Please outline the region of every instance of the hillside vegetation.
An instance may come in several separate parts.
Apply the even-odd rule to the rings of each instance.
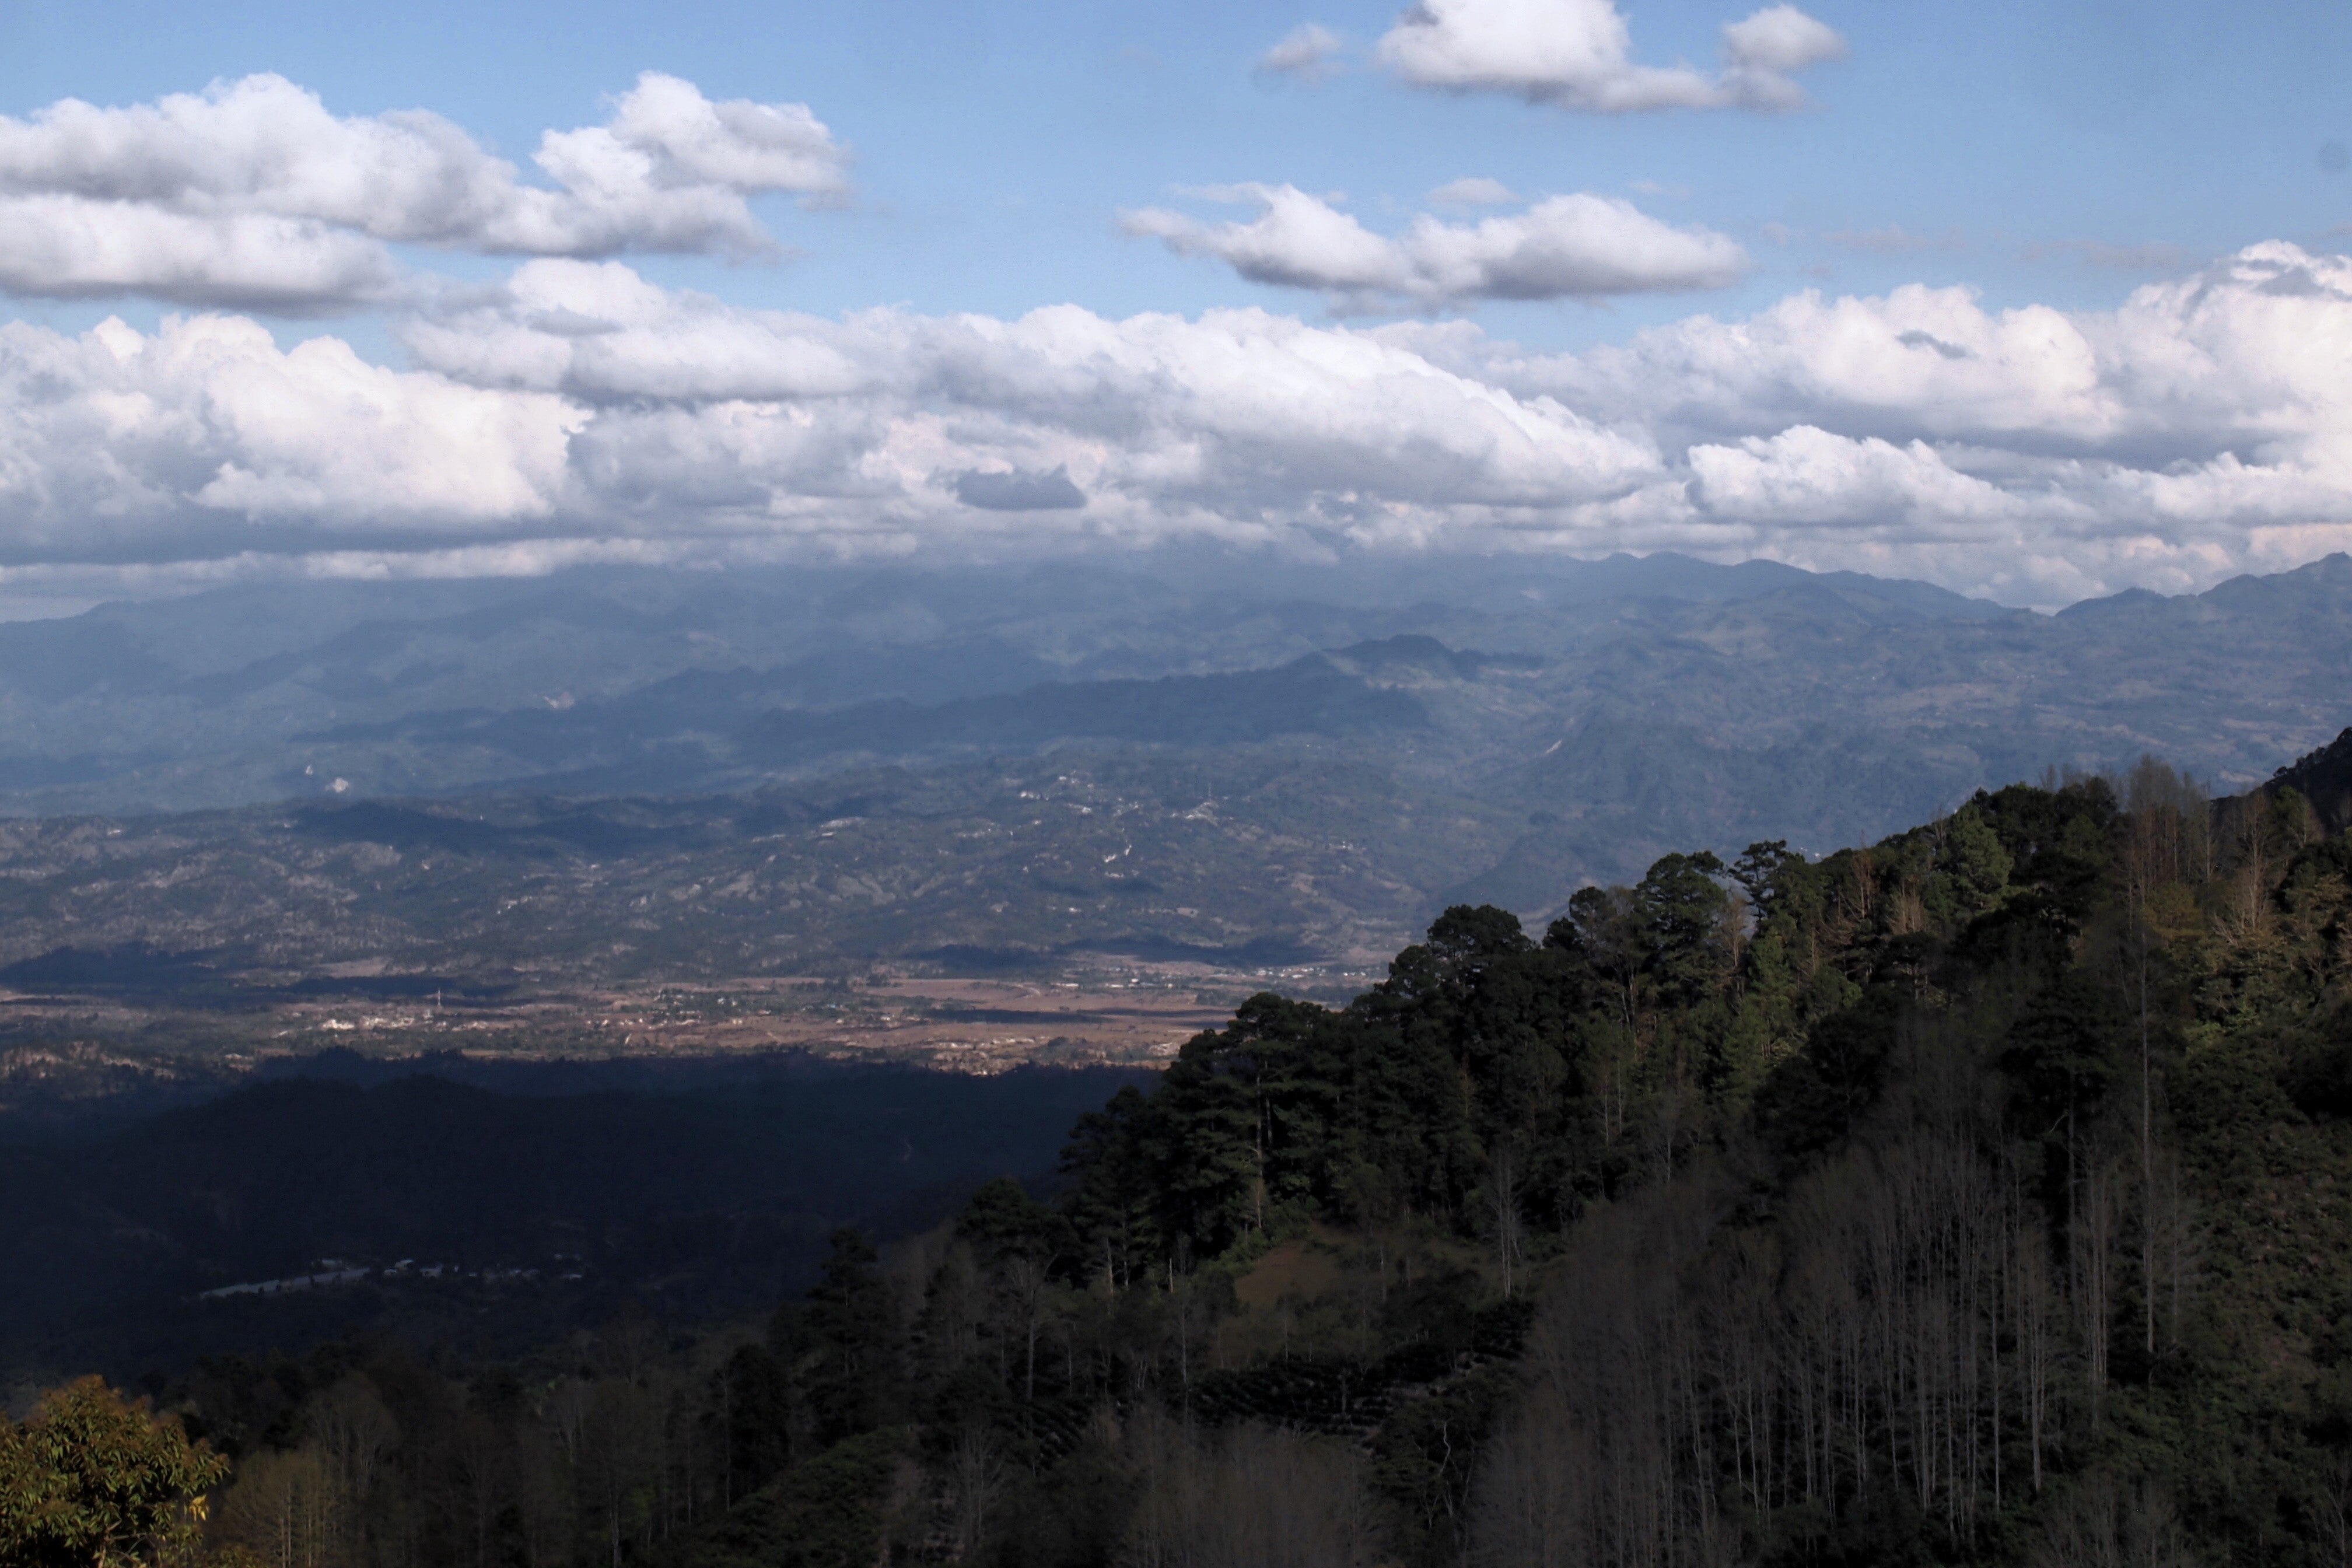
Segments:
[[[2352,841],[2325,833],[2294,773],[2214,809],[2179,774],[2147,762],[2118,784],[2093,777],[1984,793],[1937,822],[1813,861],[1762,843],[1733,860],[1671,854],[1631,886],[1586,888],[1538,939],[1496,908],[1450,909],[1372,990],[1336,1010],[1265,994],[1191,1043],[1150,1092],[1127,1089],[1075,1130],[1060,1189],[1043,1200],[1007,1180],[982,1188],[953,1226],[884,1254],[841,1233],[817,1288],[760,1327],[674,1338],[640,1314],[521,1363],[428,1367],[384,1345],[332,1345],[302,1361],[212,1363],[168,1396],[241,1462],[214,1533],[267,1554],[270,1521],[313,1520],[319,1563],[2320,1563],[2352,1549]]]

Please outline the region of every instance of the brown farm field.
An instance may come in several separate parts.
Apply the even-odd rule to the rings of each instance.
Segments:
[[[1150,1066],[1170,1059],[1191,1035],[1223,1025],[1237,1002],[1260,989],[1337,998],[1361,989],[1372,975],[1318,968],[1243,971],[1191,963],[1108,964],[1042,976],[940,976],[878,971],[857,977],[763,977],[709,984],[665,983],[544,985],[502,994],[359,994],[257,990],[230,1005],[198,1006],[181,1001],[0,988],[0,1115],[63,1112],[113,1098],[176,1100],[329,1056],[379,1071],[405,1061],[449,1063],[453,1056],[480,1066],[565,1063],[623,1068],[706,1067],[772,1058],[991,1075],[1023,1067]]]
[[[338,1045],[373,1056],[440,1050],[525,1057],[607,1058],[719,1055],[782,1051],[986,1073],[1021,1065],[1146,1062],[1171,1056],[1190,1035],[1222,1023],[1245,989],[1223,976],[1186,978],[1065,980],[887,975],[865,979],[761,978],[713,984],[617,984],[466,1002],[427,999],[390,1006],[335,1002],[289,1004],[274,1011],[262,1051],[310,1051]]]

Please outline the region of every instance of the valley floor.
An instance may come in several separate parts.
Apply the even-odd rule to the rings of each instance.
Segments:
[[[1223,1021],[1238,999],[1269,984],[1310,993],[1364,977],[1308,968],[1247,972],[1175,963],[1106,966],[1065,979],[879,974],[854,981],[789,976],[691,984],[655,982],[475,994],[277,995],[230,1014],[173,1001],[0,990],[0,1118],[28,1100],[76,1093],[75,1080],[128,1076],[164,1076],[196,1066],[235,1077],[274,1063],[334,1050],[384,1063],[451,1052],[493,1061],[667,1059],[788,1052],[835,1062],[883,1063],[989,1074],[1023,1065],[1144,1064],[1171,1057],[1186,1037]]]

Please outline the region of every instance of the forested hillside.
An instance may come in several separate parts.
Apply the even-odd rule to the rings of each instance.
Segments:
[[[1985,793],[1937,822],[1815,861],[1762,843],[1735,859],[1668,855],[1633,887],[1586,888],[1538,938],[1497,909],[1451,909],[1370,992],[1335,1010],[1265,994],[1190,1045],[1150,1093],[1128,1089],[1076,1128],[1055,1193],[992,1183],[950,1227],[886,1251],[843,1233],[816,1289],[762,1324],[694,1332],[636,1314],[523,1363],[487,1367],[354,1343],[268,1364],[220,1361],[152,1389],[240,1465],[212,1514],[211,1539],[283,1563],[1421,1564],[2322,1563],[2352,1550],[2352,841],[2325,832],[2292,771],[2267,791],[2215,806],[2158,763],[2120,780],[2076,779]]]

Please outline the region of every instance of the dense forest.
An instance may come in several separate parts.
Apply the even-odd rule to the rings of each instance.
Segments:
[[[223,1456],[236,1466],[179,1546],[268,1564],[1134,1564],[1145,1568],[1349,1564],[2319,1563],[2352,1562],[2352,854],[2293,782],[2210,806],[2189,780],[2151,761],[2122,779],[2074,778],[1983,794],[1928,826],[1813,861],[1765,843],[1735,858],[1670,854],[1633,886],[1585,888],[1538,939],[1495,908],[1453,908],[1366,994],[1337,1010],[1263,994],[1075,1129],[1056,1187],[983,1186],[952,1225],[882,1249],[841,1232],[815,1287],[759,1324],[668,1325],[640,1310],[509,1365],[362,1341],[150,1380],[155,1445],[181,1475]],[[0,1558],[40,1563],[104,1487],[57,1436],[105,1394],[83,1384],[0,1437],[0,1489],[48,1509],[0,1509]]]

